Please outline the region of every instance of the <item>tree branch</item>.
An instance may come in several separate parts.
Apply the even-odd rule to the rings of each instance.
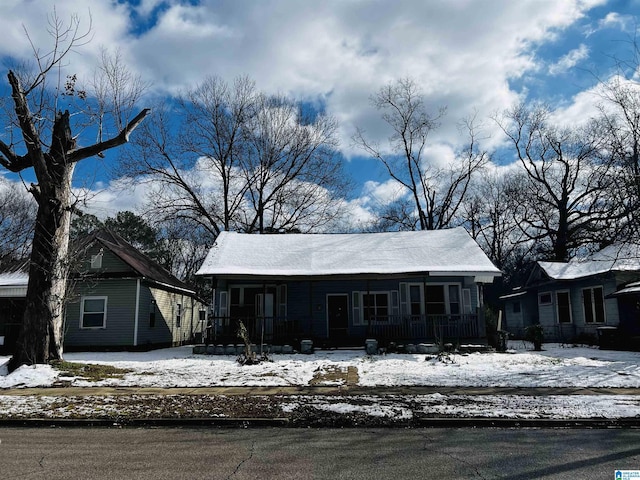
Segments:
[[[70,152],[67,160],[72,163],[77,162],[86,158],[94,156],[104,151],[124,144],[128,142],[131,133],[144,119],[152,110],[148,108],[145,108],[132,120],[127,125],[117,136],[105,141],[97,143],[91,146],[83,148]]]

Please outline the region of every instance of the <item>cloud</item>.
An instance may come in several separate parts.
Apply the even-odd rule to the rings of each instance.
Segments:
[[[569,70],[589,56],[589,49],[586,45],[582,44],[576,49],[572,50],[562,57],[561,57],[559,61],[549,67],[549,75],[559,75]]]
[[[598,22],[598,29],[613,28],[617,28],[621,30],[627,32],[632,31],[637,22],[633,16],[629,15],[623,15],[619,13],[615,12],[609,12],[605,17]]]

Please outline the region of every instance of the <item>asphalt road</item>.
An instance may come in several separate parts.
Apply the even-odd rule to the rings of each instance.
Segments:
[[[4,428],[0,430],[0,479],[172,479],[177,478],[200,479],[395,479],[496,479],[599,479],[614,478],[615,469],[640,470],[640,431],[633,429],[378,429],[313,429],[267,428],[233,429],[197,428]]]

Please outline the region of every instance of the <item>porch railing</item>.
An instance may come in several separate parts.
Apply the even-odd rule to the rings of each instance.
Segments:
[[[271,317],[209,317],[209,325],[205,337],[205,342],[210,344],[217,343],[238,343],[241,341],[238,336],[239,325],[243,321],[249,337],[253,343],[269,343],[267,344],[289,343],[300,337],[303,333],[299,328],[298,322],[294,320]]]
[[[357,343],[363,342],[365,338],[375,338],[382,342],[411,342],[458,343],[463,340],[479,339],[485,337],[486,333],[477,314],[466,314],[464,315],[429,315],[373,317],[366,325],[354,326],[341,334],[353,339]],[[327,338],[327,331],[316,332],[303,327],[309,323],[287,318],[267,317],[209,317],[210,322],[205,340],[208,343],[240,343],[237,335],[239,322],[243,322],[250,338],[253,343],[282,344],[296,341],[304,337],[315,339]]]
[[[486,334],[480,324],[478,314],[466,314],[464,315],[426,315],[404,316],[393,316],[371,319],[368,326],[368,334],[375,338],[390,341],[422,341],[440,343],[457,343],[465,339],[478,339],[484,337]]]

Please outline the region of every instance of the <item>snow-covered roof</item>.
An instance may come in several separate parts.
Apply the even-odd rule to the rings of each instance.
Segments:
[[[220,234],[197,273],[199,275],[296,276],[426,273],[433,275],[472,275],[490,281],[501,273],[462,227],[452,229],[429,231],[352,234],[279,234],[261,235],[224,232]]]
[[[567,262],[547,262],[539,261],[538,264],[550,278],[558,280],[570,280],[587,277],[611,271],[640,271],[640,245],[612,245],[585,258],[575,258]]]
[[[26,272],[16,271],[17,272],[0,273],[0,287],[5,287],[26,286],[28,282],[28,275]]]

